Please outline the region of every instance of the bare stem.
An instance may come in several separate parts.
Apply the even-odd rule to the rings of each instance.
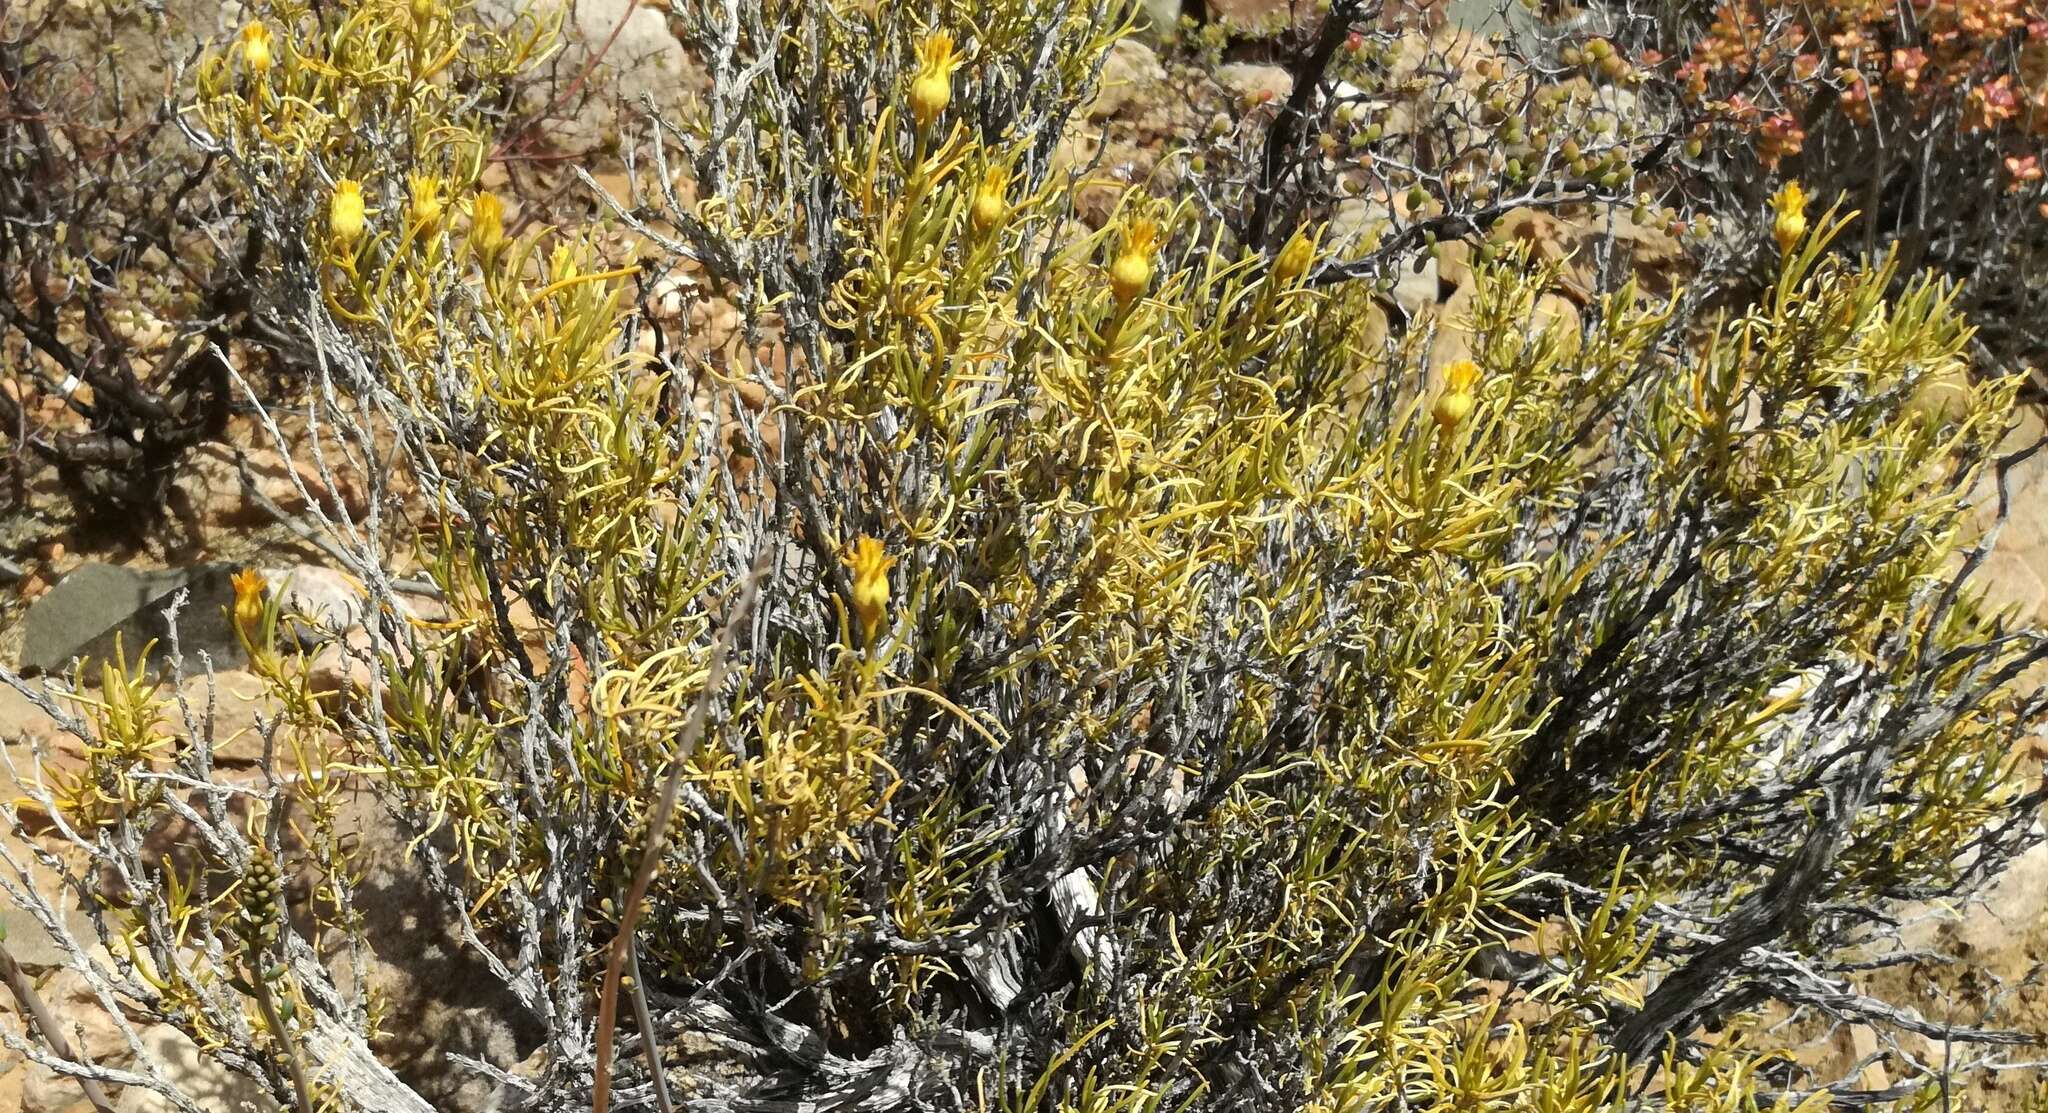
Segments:
[[[0,942],[0,980],[4,980],[25,1013],[32,1021],[51,1051],[59,1058],[76,1063],[80,1061],[62,1034],[59,1024],[36,992],[31,981],[4,945]],[[77,1082],[86,1099],[97,1113],[113,1113],[112,1103],[97,1082],[89,1078],[77,1077]]]
[[[751,571],[724,626],[714,640],[705,681],[678,740],[677,754],[649,822],[649,829],[641,861],[623,905],[618,932],[612,941],[599,1006],[593,1098],[593,1113],[608,1113],[612,1057],[620,987],[637,923],[663,851],[667,829],[681,792],[685,758],[704,733],[712,697],[722,684],[732,639],[753,605],[768,568],[768,554],[763,554]],[[658,1046],[650,1039],[645,1050],[657,1074],[660,1070]]]

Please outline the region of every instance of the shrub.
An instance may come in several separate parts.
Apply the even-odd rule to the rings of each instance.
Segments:
[[[231,394],[216,353],[245,330],[247,315],[233,263],[260,257],[264,244],[252,229],[212,242],[208,208],[220,201],[211,188],[213,166],[182,142],[173,106],[148,91],[150,78],[163,83],[184,59],[160,41],[153,51],[133,41],[125,23],[150,25],[171,41],[186,29],[140,7],[106,5],[102,13],[49,4],[12,6],[0,14],[0,309],[0,349],[6,350],[7,382],[0,389],[0,418],[16,448],[8,463],[10,512],[25,515],[50,508],[29,505],[30,480],[48,472],[62,480],[87,524],[126,517],[160,518],[174,465],[186,449],[216,434],[227,419]],[[116,62],[117,52],[82,47],[118,40],[138,61]]]
[[[1580,335],[1524,327],[1553,273],[1507,249],[1478,269],[1468,360],[1427,375],[1422,347],[1367,335],[1371,288],[1319,253],[1314,225],[1242,241],[1229,213],[1131,191],[1097,231],[1072,221],[1078,182],[1051,172],[1052,148],[1124,18],[1117,5],[948,0],[929,11],[765,0],[678,8],[713,88],[697,114],[654,121],[611,216],[649,263],[613,266],[587,231],[524,229],[477,180],[482,151],[444,57],[511,70],[533,49],[428,6],[274,10],[271,70],[251,81],[247,44],[202,75],[197,131],[290,244],[261,286],[308,345],[325,469],[360,469],[373,512],[324,532],[368,596],[364,630],[329,632],[355,690],[321,691],[290,614],[245,579],[234,614],[277,709],[265,751],[296,752],[299,775],[234,786],[213,773],[207,724],[140,673],[111,670],[72,727],[90,756],[83,773],[26,791],[73,849],[120,880],[105,963],[71,952],[108,1002],[167,1019],[298,1109],[426,1109],[367,1050],[381,1011],[321,956],[362,940],[335,795],[354,782],[378,792],[461,934],[546,1031],[536,1070],[505,1080],[526,1109],[671,1105],[662,1049],[707,1036],[740,1056],[742,1077],[689,1080],[705,1108],[1240,1109],[1597,1108],[1632,1099],[1679,1109],[1817,1108],[1844,1082],[1788,1070],[1754,1028],[1767,1002],[1965,1049],[1935,1088],[2029,1036],[1929,1020],[1860,986],[1858,973],[1904,961],[1885,911],[1899,901],[1965,893],[2028,843],[2029,795],[2002,774],[2039,701],[2011,686],[2048,642],[1971,602],[1982,546],[1958,553],[1968,491],[1989,475],[2015,384],[1991,379],[1939,411],[1910,402],[1964,359],[1969,334],[1945,285],[1826,253],[1847,219],[1832,211],[1795,230],[1769,298],[1721,320],[1625,286],[1597,300]],[[627,295],[686,262],[742,315],[737,353],[674,343]],[[140,835],[176,818],[197,832],[211,868],[191,881],[144,857]],[[175,1090],[163,1076],[87,1067],[39,1047],[38,1061],[112,1083]],[[399,584],[392,551],[420,546],[432,602]],[[306,915],[286,917],[278,876],[316,879]]]
[[[1328,16],[1254,35],[1232,33],[1233,23],[1184,21],[1170,56],[1197,76],[1189,101],[1203,127],[1169,182],[1197,193],[1238,240],[1270,252],[1298,225],[1329,225],[1332,265],[1319,269],[1317,282],[1372,280],[1384,294],[1440,245],[1471,244],[1508,217],[1534,210],[1604,214],[1647,227],[1676,227],[1677,214],[1660,202],[1670,186],[1665,173],[1683,133],[1678,115],[1640,96],[1649,72],[1597,36],[1554,57],[1544,37],[1479,36],[1449,25],[1428,30],[1427,10],[1348,2],[1324,5]],[[1246,69],[1266,73],[1285,94],[1246,86]],[[1600,282],[1618,283],[1629,257],[1624,248]],[[1249,53],[1272,59],[1267,67],[1228,61]]]
[[[2042,187],[2043,129],[2048,127],[2048,22],[2019,4],[1965,0],[1872,4],[1783,4],[1742,2],[1719,5],[1701,34],[1678,46],[1682,63],[1673,71],[1693,106],[1722,125],[1706,160],[1724,191],[1707,203],[1755,205],[1784,176],[1796,177],[1827,197],[1845,192],[1868,216],[1854,242],[1865,251],[1896,243],[1907,274],[1932,267],[1965,282],[1964,308],[1973,324],[1980,363],[1990,367],[2038,366],[2048,348],[2041,330],[2044,259],[2048,259],[2048,192]]]

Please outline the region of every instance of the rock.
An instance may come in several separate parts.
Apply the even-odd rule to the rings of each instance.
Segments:
[[[407,835],[366,791],[345,802],[340,825],[361,835],[351,859],[361,873],[355,902],[365,915],[365,931],[376,957],[369,970],[370,984],[389,1002],[391,1019],[375,1046],[379,1056],[409,1085],[440,1109],[483,1109],[495,1086],[453,1063],[450,1053],[487,1061],[503,1069],[518,1063],[540,1045],[543,1033],[538,1023],[519,1006],[507,988],[458,940],[452,915],[426,884],[421,870],[407,854]]]
[[[24,760],[28,751],[56,752],[70,747],[75,741],[47,713],[10,685],[0,683],[0,742],[15,751],[17,760]],[[52,700],[62,706],[63,701],[50,692]]]
[[[59,967],[69,963],[71,956],[46,930],[39,919],[8,900],[0,902],[0,940],[4,940],[8,953],[22,966],[30,969]],[[90,916],[81,909],[65,909],[62,913],[63,929],[83,947],[92,945],[97,939],[96,929]]]
[[[264,1083],[230,1070],[203,1052],[185,1033],[170,1025],[157,1024],[139,1033],[147,1054],[159,1064],[169,1079],[202,1108],[221,1113],[274,1113],[280,1108],[270,1097]],[[133,1086],[122,1093],[116,1104],[116,1113],[173,1113],[178,1107],[162,1096]]]
[[[1580,239],[1609,237],[1618,250],[1618,256],[1637,279],[1641,289],[1660,296],[1670,292],[1691,260],[1683,245],[1671,235],[1660,220],[1652,219],[1639,224],[1634,218],[1632,207],[1616,205],[1592,217]]]
[[[701,298],[689,303],[687,311],[687,343],[692,351],[710,352],[728,348],[738,338],[742,324],[737,308],[723,298]]]
[[[1463,240],[1444,240],[1435,247],[1441,285],[1453,288],[1467,284],[1472,281],[1472,267],[1473,252],[1471,244]]]
[[[228,773],[259,768],[263,757],[264,738],[258,728],[258,718],[275,719],[281,711],[270,698],[268,683],[253,673],[241,670],[217,671],[211,678],[203,675],[187,677],[179,694],[193,711],[196,729],[189,732],[183,722],[174,718],[168,726],[182,737],[210,732],[214,768]],[[296,756],[289,745],[279,745],[276,760],[281,769],[290,770]],[[206,719],[210,707],[211,722]]]
[[[233,602],[232,567],[218,564],[148,572],[106,564],[82,564],[30,607],[23,619],[24,637],[20,666],[24,672],[64,673],[73,659],[110,660],[118,641],[122,652],[132,660],[151,640],[157,642],[152,658],[161,664],[169,653],[169,629],[163,611],[180,591],[187,592],[177,626],[179,645],[189,668],[198,668],[198,654],[209,654],[217,668],[237,667],[246,660],[225,610]],[[87,668],[87,682],[97,681],[97,669]]]
[[[311,693],[349,701],[370,688],[372,662],[383,652],[395,653],[401,665],[411,660],[404,645],[377,644],[369,625],[371,603],[365,588],[346,572],[315,565],[299,565],[294,567],[262,570],[268,591],[279,601],[281,614],[293,620],[280,626],[279,647],[305,652]],[[431,596],[396,593],[389,603],[400,619],[437,621],[446,617],[445,607]]]
[[[1293,90],[1293,80],[1288,71],[1278,66],[1249,63],[1228,63],[1216,69],[1216,79],[1243,103],[1254,104],[1274,103],[1285,100]]]
[[[1910,410],[1934,420],[1959,416],[1968,409],[1973,394],[1968,366],[1960,362],[1927,370],[1916,385],[1907,405]]]
[[[1440,306],[1433,306],[1435,333],[1428,364],[1431,389],[1435,390],[1441,385],[1443,369],[1456,360],[1473,358],[1471,331],[1477,298],[1476,287],[1469,284],[1458,287]]]
[[[1165,83],[1168,75],[1153,49],[1135,39],[1127,38],[1115,43],[1104,62],[1096,94],[1085,112],[1090,120],[1100,120],[1117,114],[1148,99],[1147,94]]]
[[[352,578],[336,570],[313,565],[299,565],[289,568],[262,570],[267,589],[278,600],[283,611],[317,622],[324,632],[344,632],[361,624],[369,609],[363,587]]]
[[[1451,27],[1480,38],[1500,35],[1521,54],[1530,57],[1549,57],[1552,53],[1550,40],[1558,35],[1542,18],[1515,0],[1439,0],[1430,6]]]
[[[1320,21],[1319,5],[1298,0],[1205,0],[1210,18],[1240,32],[1270,34],[1286,30],[1291,27],[1304,28]]]
[[[37,986],[37,992],[56,1019],[73,1051],[96,1064],[121,1068],[133,1060],[132,1050],[117,1021],[104,1009],[84,977],[71,969],[58,970]],[[27,1065],[21,1092],[21,1113],[72,1113],[73,1109],[90,1111],[75,1080],[32,1063]]]
[[[1402,261],[1393,292],[1394,301],[1413,318],[1426,308],[1436,306],[1442,295],[1438,261],[1429,255],[1418,253],[1414,258]]]
[[[1355,259],[1367,254],[1378,245],[1392,226],[1392,211],[1382,200],[1354,197],[1339,201],[1328,228],[1325,240],[1326,249],[1339,259]]]
[[[669,31],[666,14],[655,8],[636,5],[633,0],[487,0],[476,9],[479,16],[495,25],[508,27],[524,16],[546,23],[566,9],[560,32],[561,50],[543,69],[554,77],[533,85],[526,111],[551,110],[539,130],[558,148],[580,152],[606,144],[619,136],[622,122],[644,112],[643,97],[651,99],[656,113],[668,114],[682,108],[706,88],[703,73]],[[597,70],[565,104],[554,103],[591,65],[598,58]]]
[[[1178,34],[1181,11],[1181,0],[1143,0],[1140,6],[1142,29],[1157,41],[1169,41]]]
[[[2002,547],[1990,553],[1974,582],[1982,588],[1986,604],[1993,610],[2016,608],[2020,621],[2032,623],[2048,612],[2048,588],[2031,562],[2011,550]]]
[[[265,500],[288,514],[304,514],[309,508],[309,495],[327,517],[359,522],[367,514],[368,500],[360,487],[345,474],[336,474],[332,491],[311,461],[289,464],[271,447],[244,449],[255,490],[252,494],[243,482],[233,445],[216,442],[200,446],[187,454],[175,486],[203,528],[232,528],[264,524],[274,520]]]
[[[1591,301],[1591,278],[1577,262],[1578,252],[1576,240],[1568,226],[1549,213],[1526,207],[1513,210],[1503,216],[1490,230],[1489,237],[1498,244],[1528,244],[1531,261],[1559,267],[1559,289],[1577,304],[1584,305]]]
[[[1567,299],[1555,293],[1546,292],[1539,295],[1532,312],[1532,331],[1555,335],[1563,351],[1568,354],[1576,353],[1581,345],[1581,319],[1576,307]]]

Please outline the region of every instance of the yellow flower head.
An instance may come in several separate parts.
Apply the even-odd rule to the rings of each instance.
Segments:
[[[950,103],[952,73],[962,62],[962,57],[955,49],[955,42],[951,34],[935,31],[924,39],[917,50],[921,66],[913,79],[910,92],[910,102],[913,115],[920,128],[929,127]]]
[[[849,554],[841,560],[854,571],[854,581],[852,595],[853,608],[869,642],[873,641],[886,616],[889,599],[888,573],[896,562],[896,557],[887,553],[881,540],[865,535],[854,543]]]
[[[232,615],[235,629],[247,645],[253,648],[259,643],[265,610],[264,598],[266,581],[261,572],[252,567],[232,574],[231,580],[234,596]]]
[[[1468,416],[1475,407],[1476,401],[1470,393],[1460,392],[1448,392],[1439,396],[1432,408],[1432,415],[1439,427],[1447,431],[1454,428]]]
[[[985,233],[1000,224],[1008,214],[1009,208],[1007,196],[1009,173],[1006,167],[997,164],[987,170],[975,192],[970,207],[970,220],[973,230],[978,233]]]
[[[343,246],[351,245],[362,235],[366,222],[365,202],[360,183],[351,179],[341,179],[336,183],[329,205],[329,230],[336,242]]]
[[[251,73],[262,75],[270,69],[273,63],[273,38],[267,26],[260,22],[251,22],[244,27],[239,35],[243,63]]]
[[[479,193],[474,200],[469,235],[470,242],[479,255],[487,260],[495,257],[504,245],[503,202],[493,193],[485,191]]]
[[[1112,291],[1119,305],[1127,305],[1148,290],[1154,271],[1154,261],[1158,248],[1159,227],[1151,218],[1137,218],[1125,230],[1121,251],[1110,267]]]
[[[1475,408],[1476,400],[1472,392],[1480,380],[1482,372],[1476,363],[1468,359],[1460,359],[1449,364],[1444,370],[1445,388],[1432,407],[1431,413],[1440,428],[1447,431],[1461,423]]]
[[[1771,200],[1775,215],[1772,228],[1774,238],[1782,252],[1788,252],[1805,234],[1807,227],[1805,212],[1808,199],[1798,180],[1788,180]]]
[[[1280,283],[1292,283],[1307,273],[1315,258],[1315,246],[1303,230],[1297,230],[1282,248],[1273,265],[1273,275]]]
[[[1454,393],[1470,393],[1480,380],[1482,375],[1480,367],[1471,359],[1458,359],[1447,365],[1444,372],[1447,389]]]
[[[432,232],[438,227],[444,210],[442,195],[442,183],[438,177],[413,173],[408,180],[409,203],[408,212],[410,224],[422,233]]]

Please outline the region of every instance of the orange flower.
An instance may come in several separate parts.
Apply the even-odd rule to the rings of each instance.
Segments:
[[[233,624],[239,638],[252,655],[259,653],[262,642],[265,611],[265,578],[258,569],[249,568],[233,573],[230,580],[234,593],[232,612]]]

